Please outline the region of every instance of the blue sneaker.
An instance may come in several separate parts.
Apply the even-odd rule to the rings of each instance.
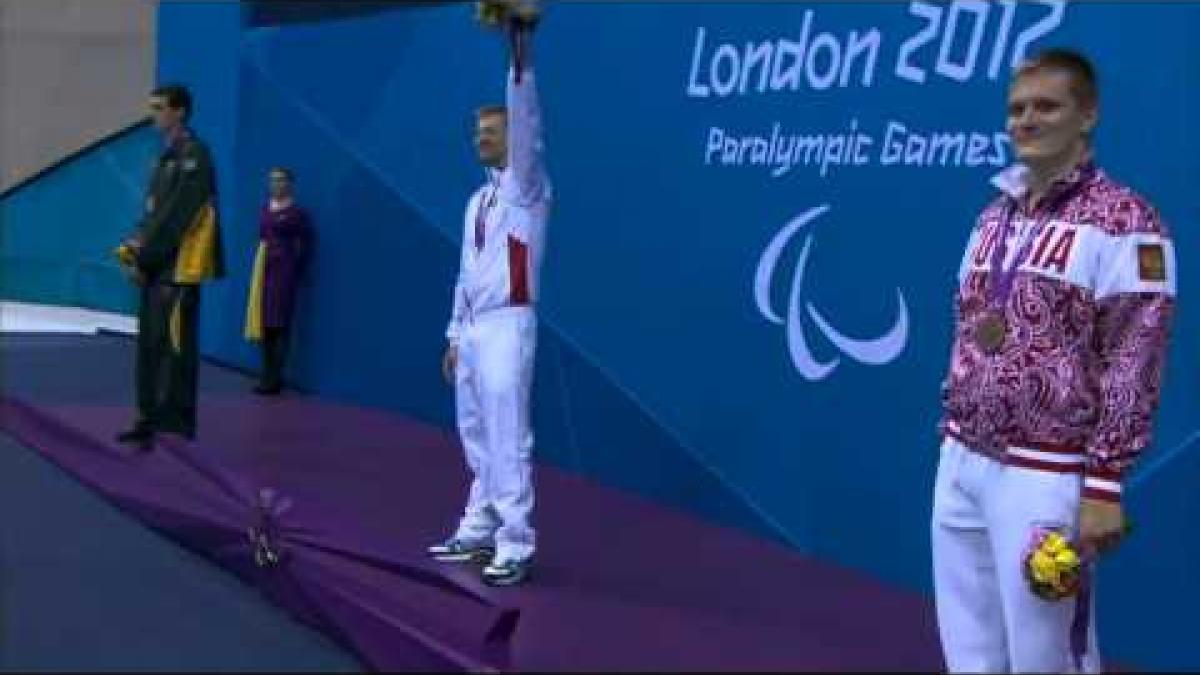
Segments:
[[[482,572],[482,578],[485,583],[495,586],[508,586],[520,583],[528,577],[532,560],[527,558],[523,560],[509,560],[501,562],[492,562],[485,567]]]
[[[433,558],[441,562],[469,562],[490,563],[495,553],[494,546],[489,543],[481,541],[469,541],[453,537],[444,542],[428,546],[425,552]]]

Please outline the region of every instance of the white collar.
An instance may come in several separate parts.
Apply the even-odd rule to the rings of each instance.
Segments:
[[[489,167],[485,167],[485,174],[488,181],[494,186],[498,187],[501,179],[507,170],[507,167],[501,168]]]
[[[1028,192],[1028,185],[1030,174],[1029,168],[1025,164],[1017,163],[1008,167],[996,174],[990,179],[990,183],[999,190],[1015,198],[1020,199]]]

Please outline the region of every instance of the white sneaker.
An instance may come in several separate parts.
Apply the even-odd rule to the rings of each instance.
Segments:
[[[481,541],[469,541],[453,537],[443,542],[431,545],[426,550],[428,555],[441,562],[470,562],[491,563],[495,552],[494,546],[489,543]]]
[[[495,586],[508,586],[520,583],[528,577],[532,560],[527,558],[523,560],[511,560],[500,562],[492,562],[485,567],[482,572],[482,578],[485,583]]]

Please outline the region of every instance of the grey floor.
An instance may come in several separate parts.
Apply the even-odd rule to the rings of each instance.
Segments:
[[[35,452],[0,435],[0,669],[28,671],[360,671],[364,669],[355,658],[314,631],[298,624],[237,578],[133,520]]]

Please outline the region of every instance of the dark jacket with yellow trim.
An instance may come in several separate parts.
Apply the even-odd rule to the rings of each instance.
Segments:
[[[185,132],[164,150],[151,177],[146,202],[146,212],[139,227],[138,238],[142,242],[137,257],[137,266],[148,280],[164,283],[197,284],[210,279],[222,278],[225,273],[217,200],[215,169],[207,146],[189,132]]]

